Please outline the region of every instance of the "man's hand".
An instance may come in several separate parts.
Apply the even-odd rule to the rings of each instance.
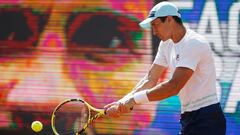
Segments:
[[[104,105],[105,112],[106,110],[106,115],[109,117],[119,117],[120,113],[119,109],[118,111],[119,106],[119,102],[113,102],[109,104],[105,106]]]
[[[117,101],[119,102],[114,102],[109,104],[104,107],[104,108],[106,111],[107,116],[110,117],[118,117],[123,114],[125,113],[129,113],[132,109],[135,104],[136,104],[133,98],[134,97],[128,97],[130,98],[126,98],[123,100],[124,99]]]

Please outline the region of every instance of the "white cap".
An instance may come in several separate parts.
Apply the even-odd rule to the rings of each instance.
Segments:
[[[159,17],[172,16],[179,16],[177,17],[181,18],[181,16],[178,10],[177,6],[169,2],[163,1],[165,2],[161,2],[154,6],[151,10],[147,19],[144,20],[140,23],[138,24],[143,28],[150,28],[151,26],[151,22],[157,18]]]

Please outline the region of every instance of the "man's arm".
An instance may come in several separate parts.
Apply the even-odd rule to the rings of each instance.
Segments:
[[[159,101],[175,95],[179,93],[179,92],[184,86],[191,77],[194,71],[191,69],[183,67],[177,67],[174,73],[172,78],[169,81],[163,82],[159,84],[152,88],[141,91],[136,92],[125,99],[124,102],[121,103],[106,111],[109,113],[109,116],[116,117],[117,117],[122,113],[128,113],[132,107],[136,104],[143,104],[150,101]]]
[[[136,104],[143,104],[150,101],[159,101],[175,95],[179,93],[179,92],[184,86],[191,77],[194,71],[192,69],[184,67],[177,67],[172,77],[169,81],[163,82],[159,84],[152,88],[148,89],[138,92],[124,100],[123,105],[120,109],[119,109],[121,113],[128,112],[128,109],[133,107]]]
[[[148,72],[136,85],[130,93],[129,93],[120,100],[120,101],[125,99],[126,98],[130,97],[128,96],[133,96],[133,94],[139,91],[152,88],[155,86],[156,86],[157,83],[162,74],[166,69],[166,68],[160,65],[155,64],[151,64],[153,65],[151,66],[149,71]]]
[[[130,93],[129,93],[123,97],[123,98],[116,102],[113,102],[109,104],[104,107],[107,111],[108,116],[113,117],[118,117],[120,112],[126,112],[130,111],[129,109],[132,108],[132,104],[130,107],[123,107],[123,103],[129,102],[127,100],[131,99],[136,92],[140,91],[154,87],[157,83],[160,77],[166,68],[163,66],[158,65],[156,64],[152,64],[148,73],[144,77],[144,78],[140,80]]]
[[[169,97],[173,96],[179,93],[179,92],[184,86],[191,77],[194,71],[191,69],[183,67],[177,67],[173,75],[172,79],[171,79],[168,81],[161,83],[158,85],[146,91],[147,95],[149,101],[157,101],[168,98]]]
[[[112,108],[107,108],[106,107],[108,116],[113,117],[117,117],[122,113],[126,113],[130,111],[129,109],[133,107],[136,104],[142,104],[146,103],[143,101],[159,101],[175,95],[179,93],[179,92],[184,86],[191,77],[194,71],[192,69],[184,67],[177,67],[171,79],[170,80],[159,84],[152,88],[139,91],[136,92],[132,95],[130,95],[123,100],[125,101],[121,103],[117,103],[113,106],[110,107]],[[136,100],[137,98],[135,97],[138,97],[138,100]],[[143,88],[144,84],[141,88]],[[140,99],[143,98],[144,100]]]

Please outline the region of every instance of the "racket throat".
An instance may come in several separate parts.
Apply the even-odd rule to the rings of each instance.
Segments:
[[[84,126],[80,131],[75,134],[78,135],[79,135],[84,132],[91,123],[93,123],[94,120],[99,118],[100,117],[104,115],[100,113],[97,114],[87,121],[87,122]]]

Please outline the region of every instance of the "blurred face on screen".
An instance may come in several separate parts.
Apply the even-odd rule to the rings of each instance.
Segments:
[[[86,1],[75,1],[71,0],[65,1],[24,1],[17,1],[5,2],[1,0],[0,3],[0,70],[1,74],[0,79],[0,101],[1,105],[6,107],[5,112],[1,112],[1,116],[7,115],[11,112],[17,110],[22,110],[27,112],[36,111],[42,112],[47,111],[51,112],[56,104],[67,98],[82,98],[97,107],[101,108],[106,104],[119,99],[129,91],[143,75],[148,65],[143,63],[150,63],[151,59],[148,55],[151,51],[144,41],[143,31],[138,26],[138,21],[144,17],[144,13],[133,13],[130,5],[135,3],[124,3],[127,5],[123,8],[116,6],[119,2],[93,1],[90,3]],[[155,106],[153,105],[153,109],[146,109],[143,114],[138,114],[134,112],[129,116],[124,117],[114,120],[108,120],[110,125],[124,121],[123,119],[128,120],[129,124],[125,124],[126,128],[137,128],[149,125],[153,117]],[[107,129],[96,132],[109,133]],[[147,6],[138,11],[148,10]],[[4,125],[2,123],[0,126],[9,126],[9,122]],[[116,12],[116,7],[119,11],[123,10],[122,13]],[[147,108],[140,105],[139,108]],[[96,127],[101,126],[96,123]]]

